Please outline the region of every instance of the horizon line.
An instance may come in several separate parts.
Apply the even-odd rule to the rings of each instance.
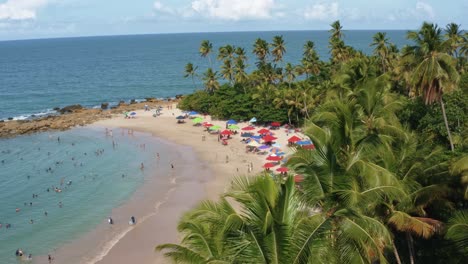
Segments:
[[[234,33],[244,33],[267,32],[295,32],[318,31],[329,31],[329,29],[298,29],[282,30],[258,30],[220,31],[211,31],[177,32],[170,32],[148,33],[124,34],[114,34],[90,35],[65,36],[61,37],[45,37],[29,38],[7,39],[0,39],[0,42],[19,41],[42,40],[61,39],[84,38],[110,37],[136,36],[159,35],[165,35],[188,34],[204,34]],[[393,31],[402,31],[417,30],[415,29],[343,29],[344,32],[349,31],[374,31],[378,32]]]

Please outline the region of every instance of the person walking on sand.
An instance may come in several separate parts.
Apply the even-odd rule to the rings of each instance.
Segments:
[[[140,168],[142,170],[144,170],[144,164],[142,162]]]
[[[114,223],[112,218],[110,217],[108,217],[108,222],[110,225],[114,225],[112,224]]]
[[[49,253],[48,256],[48,262],[51,263],[52,263],[53,258],[52,257]]]

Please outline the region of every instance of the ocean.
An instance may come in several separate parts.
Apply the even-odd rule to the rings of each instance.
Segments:
[[[147,97],[165,98],[188,93],[203,86],[198,77],[195,88],[190,78],[183,78],[185,64],[190,61],[199,67],[198,71],[200,75],[208,66],[208,59],[200,57],[198,51],[201,40],[208,39],[213,43],[215,52],[222,45],[230,44],[245,48],[249,56],[247,63],[251,70],[256,63],[252,54],[252,46],[256,38],[262,38],[270,42],[275,35],[283,35],[287,50],[283,61],[298,64],[302,55],[302,47],[307,40],[314,41],[320,57],[326,60],[329,56],[327,31],[272,31],[268,32],[195,33],[92,37],[6,41],[0,42],[0,119],[26,119],[32,115],[39,116],[54,112],[53,108],[76,104],[81,104],[88,107],[98,106],[103,102],[117,103],[121,100],[140,99]],[[372,53],[372,36],[378,31],[344,31],[346,43],[368,54]],[[386,31],[390,41],[400,47],[408,43],[405,37],[406,31]],[[211,54],[215,67],[219,66],[215,54]]]
[[[94,37],[8,41],[0,42],[0,119],[25,119],[55,112],[53,108],[76,104],[94,108],[104,102],[116,103],[121,100],[140,99],[147,97],[165,98],[188,93],[203,87],[199,78],[194,88],[190,78],[183,78],[185,64],[190,61],[199,67],[199,74],[208,67],[208,60],[200,57],[198,50],[201,40],[208,39],[213,43],[215,50],[222,45],[231,44],[245,48],[249,56],[247,63],[252,70],[255,61],[251,53],[253,41],[259,37],[270,41],[276,35],[283,35],[287,49],[284,61],[297,64],[302,56],[302,46],[308,40],[314,41],[321,59],[328,59],[328,31],[290,31],[280,32],[201,33]],[[105,134],[104,128],[88,127],[59,132],[48,132],[0,140],[0,260],[0,264],[16,263],[15,250],[20,248],[35,256],[44,255],[102,224],[114,209],[128,200],[145,181],[145,172],[154,170],[154,152],[175,153],[174,147],[143,133],[135,132],[134,137],[119,129],[113,132],[113,138]],[[366,53],[371,53],[373,48],[369,46],[376,31],[345,31],[346,43]],[[400,47],[407,43],[404,31],[388,31],[388,39]],[[168,173],[166,169],[158,168],[158,176],[166,179]],[[141,161],[145,164],[145,171],[140,171]],[[161,157],[161,162],[168,162],[166,157]],[[62,192],[55,192],[54,187],[60,188]],[[114,149],[112,140],[118,144]],[[6,224],[11,224],[11,228],[6,229]],[[217,65],[214,53],[212,59]],[[141,146],[146,141],[145,149]]]

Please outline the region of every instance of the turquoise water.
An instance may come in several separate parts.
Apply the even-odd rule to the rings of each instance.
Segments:
[[[33,114],[41,114],[50,113],[53,108],[79,103],[89,107],[96,106],[103,102],[118,102],[119,100],[142,99],[146,97],[154,97],[163,98],[191,92],[195,89],[190,78],[183,78],[185,63],[191,62],[199,66],[199,74],[208,66],[208,60],[200,57],[198,51],[201,40],[208,39],[213,43],[215,51],[222,45],[229,44],[244,47],[249,56],[247,63],[251,70],[255,63],[251,52],[254,41],[259,37],[271,41],[274,35],[283,35],[287,49],[284,61],[298,64],[302,55],[302,47],[307,40],[314,41],[321,59],[327,59],[329,55],[328,44],[328,31],[272,31],[266,32],[201,33],[92,37],[11,41],[0,41],[0,119],[11,117],[23,119]],[[366,53],[371,53],[373,48],[369,46],[376,31],[344,31],[346,43]],[[407,43],[405,39],[405,31],[387,31],[389,40],[400,47]],[[197,78],[197,88],[203,87]],[[214,53],[212,59],[217,64]]]
[[[0,232],[0,264],[16,263],[15,250],[21,248],[34,256],[43,255],[73,239],[103,222],[114,208],[130,197],[148,176],[144,171],[151,171],[156,151],[164,152],[166,147],[160,142],[152,141],[150,135],[135,132],[131,137],[126,132],[122,135],[120,129],[114,129],[113,138],[106,136],[103,128],[77,128],[67,132],[44,133],[27,136],[20,136],[13,139],[0,139],[0,221],[2,225]],[[145,164],[145,170],[140,170],[141,161]],[[60,188],[62,192],[55,192],[53,186]],[[6,223],[11,223],[11,228],[6,229]],[[117,145],[114,149],[111,141],[114,141]],[[33,194],[38,194],[37,198],[33,198]],[[144,149],[141,145],[146,142]],[[56,140],[60,136],[60,143]],[[16,208],[21,210],[16,213]],[[58,203],[62,203],[61,209]],[[47,211],[48,215],[43,214]]]

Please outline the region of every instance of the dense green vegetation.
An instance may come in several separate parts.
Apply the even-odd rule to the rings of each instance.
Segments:
[[[181,244],[167,244],[156,247],[177,263],[455,263],[463,263],[468,257],[468,106],[467,83],[468,32],[463,33],[456,24],[449,24],[444,30],[425,22],[418,31],[409,31],[407,37],[414,43],[399,50],[386,37],[385,33],[377,33],[373,39],[374,55],[368,56],[345,44],[341,24],[337,21],[331,25],[329,45],[331,58],[328,62],[319,60],[311,40],[304,45],[304,56],[298,65],[281,62],[287,47],[281,36],[274,37],[272,44],[257,38],[253,50],[257,58],[255,71],[246,73],[245,50],[228,45],[220,48],[218,58],[224,62],[219,73],[210,68],[203,75],[205,89],[183,98],[178,107],[209,113],[220,118],[247,119],[255,115],[262,122],[277,121],[302,126],[315,145],[315,150],[297,150],[289,159],[287,165],[295,172],[304,175],[304,181],[297,187],[291,175],[284,179],[263,175],[235,179],[231,188],[219,201],[205,201],[182,218],[178,227],[183,237]],[[213,45],[205,40],[200,49],[201,56],[210,58]],[[195,67],[189,63],[186,77],[196,77]],[[221,85],[217,77],[222,77],[226,83]]]

